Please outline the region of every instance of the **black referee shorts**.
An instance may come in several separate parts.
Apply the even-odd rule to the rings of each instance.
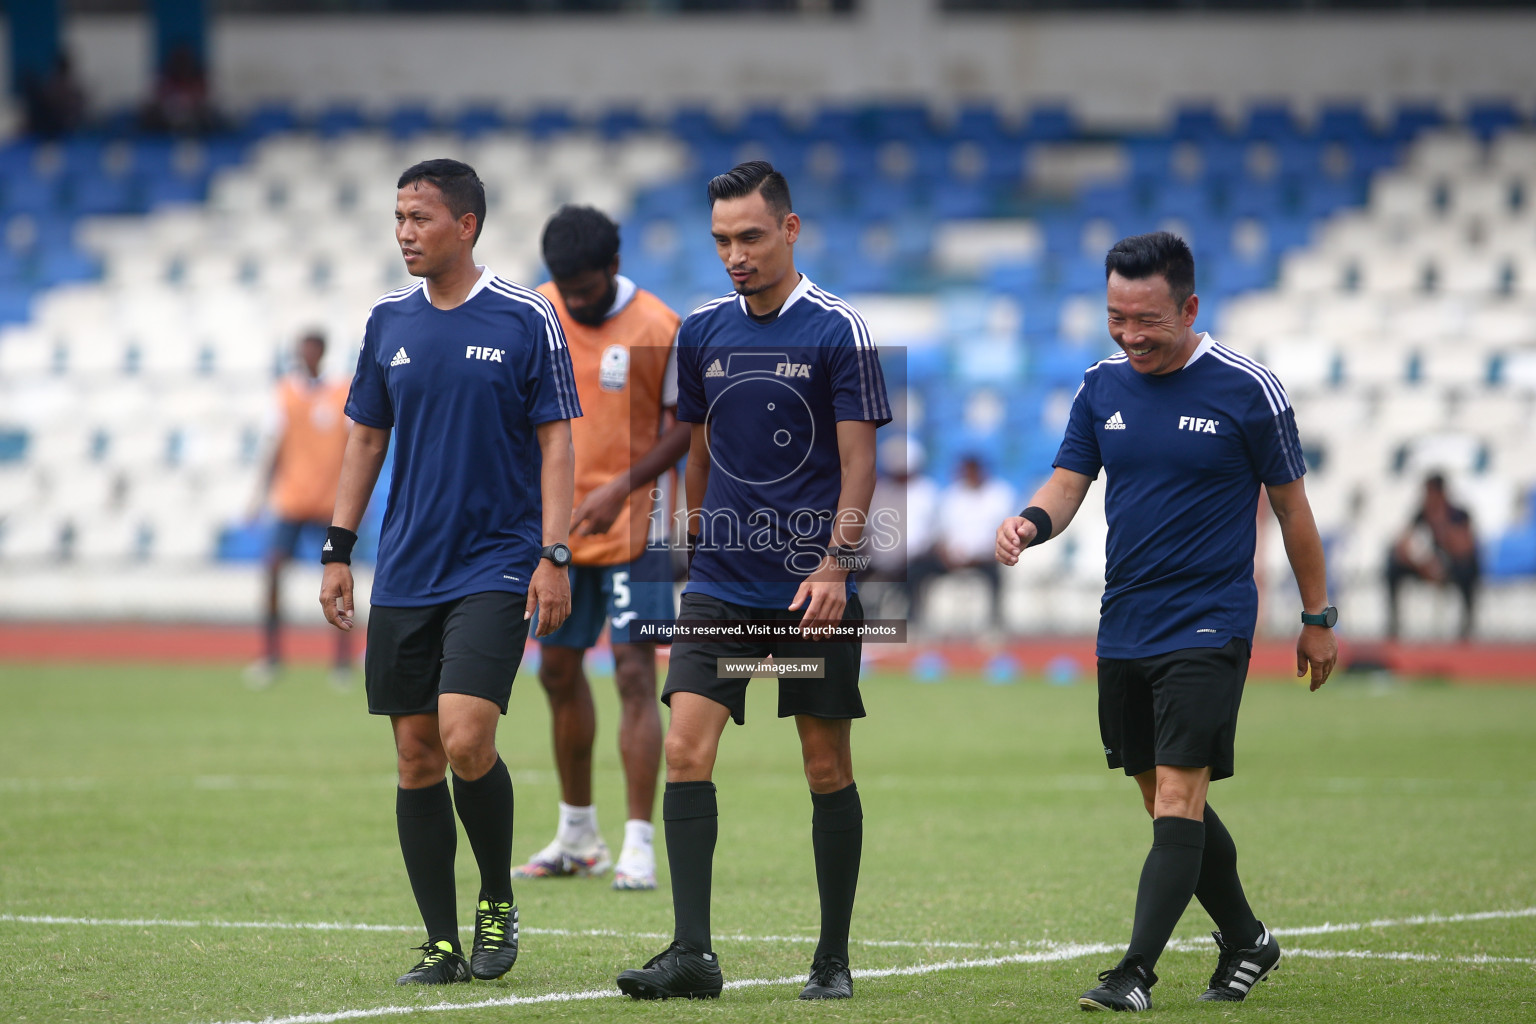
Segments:
[[[403,715],[436,713],[439,693],[456,693],[477,696],[497,704],[505,715],[512,687],[524,650],[530,624],[524,618],[527,595],[489,590],[440,604],[420,607],[372,607],[369,614],[365,660],[365,683],[370,714]]]
[[[1235,729],[1250,656],[1249,641],[1236,637],[1221,648],[1189,648],[1140,659],[1098,659],[1098,703],[1101,737],[1109,767],[1134,777],[1159,765],[1210,768],[1212,781],[1233,776]]]
[[[758,660],[771,656],[777,659],[824,659],[824,678],[787,678],[777,680],[779,688],[778,718],[806,715],[827,719],[850,719],[866,717],[858,686],[863,641],[785,641],[753,640],[712,640],[700,642],[674,640],[661,700],[669,706],[672,693],[685,692],[700,694],[728,708],[737,725],[744,724],[747,677],[717,678],[718,663],[721,658]],[[677,618],[717,621],[767,620],[797,622],[804,618],[804,610],[770,609],[742,606],[697,593],[684,593]],[[848,623],[863,622],[864,614],[856,592],[848,600],[842,621]]]

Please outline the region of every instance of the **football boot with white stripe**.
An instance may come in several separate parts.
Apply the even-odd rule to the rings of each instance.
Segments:
[[[1137,1012],[1151,1009],[1150,987],[1158,981],[1156,975],[1145,966],[1140,954],[1128,957],[1115,967],[1098,975],[1099,985],[1083,994],[1078,1001],[1080,1008],[1087,1011],[1102,1010]]]
[[[1225,943],[1220,932],[1212,932],[1218,947],[1219,957],[1216,969],[1210,979],[1208,989],[1197,998],[1204,1001],[1243,1001],[1253,987],[1278,968],[1281,957],[1281,951],[1277,941],[1261,923],[1261,935],[1253,947],[1234,949]]]

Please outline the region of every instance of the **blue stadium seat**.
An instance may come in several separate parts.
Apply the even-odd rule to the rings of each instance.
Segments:
[[[246,135],[259,138],[267,135],[294,130],[299,127],[299,119],[291,105],[285,102],[270,102],[259,105],[251,110],[242,121],[242,129]]]
[[[437,125],[437,119],[425,102],[402,103],[389,113],[385,119],[384,126],[391,135],[398,139],[405,139],[433,130]]]
[[[37,144],[29,139],[21,138],[9,141],[0,146],[0,176],[9,177],[16,175],[32,173],[37,153]]]
[[[32,289],[24,285],[0,285],[0,324],[26,322],[31,318],[31,309]]]
[[[1233,254],[1228,254],[1223,258],[1211,260],[1197,261],[1197,288],[1202,298],[1202,316],[1208,316],[1209,312],[1204,304],[1206,300],[1252,290],[1269,287],[1274,281],[1274,261],[1267,256],[1252,260],[1244,260]]]
[[[712,113],[706,107],[685,105],[676,108],[666,122],[667,129],[680,139],[691,144],[720,139],[723,134]]]
[[[818,108],[807,127],[807,135],[813,138],[830,141],[841,142],[853,139],[859,134],[859,120],[858,113],[849,107],[829,104]]]
[[[1280,215],[1287,207],[1287,193],[1280,181],[1257,181],[1250,179],[1234,179],[1228,183],[1225,192],[1225,207],[1228,214],[1234,217],[1251,217],[1266,219]]]
[[[1301,133],[1301,128],[1290,105],[1282,101],[1256,102],[1249,107],[1242,135],[1249,140],[1265,140],[1277,143],[1297,138]]]
[[[1186,183],[1174,180],[1167,180],[1150,189],[1148,196],[1148,210],[1157,217],[1176,217],[1187,220],[1206,219],[1214,215],[1217,206],[1212,188],[1203,182]]]
[[[25,284],[31,277],[31,263],[30,259],[13,251],[8,247],[0,246],[0,287]]]
[[[893,103],[875,104],[865,115],[870,131],[878,139],[920,139],[933,137],[935,133],[930,112],[926,105],[919,103]]]
[[[100,266],[94,258],[74,248],[70,247],[44,252],[39,259],[36,274],[37,283],[41,286],[48,287],[70,282],[97,279],[100,275]]]
[[[956,140],[967,140],[982,143],[998,141],[1009,137],[1010,132],[994,105],[990,103],[969,103],[961,107],[948,134]]]
[[[3,210],[6,214],[25,213],[42,216],[59,208],[61,198],[58,178],[40,177],[29,171],[23,173],[8,175],[4,185]]]
[[[1287,215],[1266,218],[1264,222],[1270,251],[1277,256],[1287,251],[1305,247],[1311,243],[1312,222],[1310,218]]]
[[[1104,257],[1085,253],[1060,259],[1056,262],[1055,284],[1060,291],[1067,294],[1089,292],[1104,288]]]
[[[757,104],[748,108],[736,124],[734,134],[742,138],[759,140],[770,143],[779,140],[800,136],[802,132],[791,122],[779,106],[770,104]]]
[[[1066,104],[1043,104],[1031,109],[1022,126],[1022,134],[1024,138],[1036,141],[1069,141],[1078,135],[1077,121]]]
[[[532,111],[528,117],[525,128],[534,139],[546,140],[556,135],[570,131],[577,126],[577,119],[567,107],[555,105],[543,105]]]
[[[105,140],[92,137],[73,137],[63,142],[60,147],[61,163],[60,170],[64,175],[104,174],[103,158],[106,150]]]
[[[940,183],[933,191],[933,213],[941,219],[967,219],[984,217],[994,212],[995,206],[992,188],[984,182],[949,179]]]
[[[507,127],[509,121],[497,105],[489,103],[467,105],[451,119],[451,126],[455,132],[467,138],[477,138],[487,133],[501,130]]]
[[[1278,176],[1308,176],[1321,173],[1326,143],[1313,139],[1276,140],[1274,147]]]
[[[67,209],[80,216],[104,215],[137,212],[142,206],[136,180],[126,176],[109,176],[99,172],[76,174],[66,185],[64,191],[67,198]]]
[[[1202,141],[1220,138],[1226,135],[1227,128],[1220,114],[1213,103],[1200,102],[1181,105],[1175,110],[1170,132],[1172,138],[1188,140]]]
[[[1247,171],[1248,143],[1225,139],[1212,139],[1203,143],[1200,148],[1202,163],[1202,175],[1207,179],[1229,179],[1245,175]]]
[[[1422,131],[1443,125],[1446,121],[1445,113],[1436,102],[1408,102],[1397,105],[1387,136],[1399,142],[1410,141]]]
[[[355,103],[336,103],[323,110],[317,115],[314,125],[315,129],[322,137],[333,138],[359,130],[366,126],[367,122],[359,105]]]
[[[1175,143],[1166,137],[1158,136],[1133,136],[1125,139],[1122,145],[1127,158],[1130,176],[1137,179],[1161,179],[1171,172],[1171,159]]]
[[[183,175],[172,172],[140,177],[139,184],[141,206],[149,209],[165,204],[181,204],[200,203],[206,199],[208,179],[203,174]]]
[[[1501,99],[1490,99],[1475,102],[1470,106],[1466,118],[1467,127],[1485,141],[1506,130],[1519,127],[1525,122],[1523,118],[1512,102]]]
[[[1319,111],[1314,134],[1323,141],[1352,141],[1371,138],[1376,135],[1375,128],[1363,105],[1359,101],[1327,103]]]
[[[603,137],[610,140],[617,139],[643,131],[648,127],[648,123],[638,108],[633,106],[619,106],[607,109],[598,118],[596,127]]]
[[[1128,181],[1094,183],[1080,189],[1076,203],[1077,210],[1083,218],[1104,218],[1115,221],[1123,220],[1135,214],[1141,205],[1137,192]]]
[[[1041,260],[1003,260],[989,264],[981,274],[982,282],[989,291],[997,294],[1024,296],[1037,292],[1045,280],[1045,266]]]

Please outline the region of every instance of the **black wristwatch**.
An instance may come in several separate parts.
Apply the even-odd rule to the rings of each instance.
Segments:
[[[572,556],[569,547],[563,543],[557,543],[541,548],[541,558],[550,560],[558,568],[566,568],[572,563]]]
[[[1332,605],[1325,607],[1321,613],[1312,614],[1302,611],[1301,620],[1304,625],[1322,626],[1330,629],[1334,627],[1338,618],[1338,609]]]

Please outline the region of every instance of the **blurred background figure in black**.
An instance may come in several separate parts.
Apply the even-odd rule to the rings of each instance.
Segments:
[[[1451,503],[1447,495],[1445,478],[1436,472],[1425,479],[1421,506],[1409,525],[1397,538],[1389,551],[1386,573],[1388,604],[1387,636],[1394,640],[1400,635],[1399,595],[1402,582],[1412,577],[1440,585],[1451,584],[1461,593],[1462,609],[1459,636],[1464,641],[1471,637],[1474,627],[1476,593],[1481,572],[1477,543],[1470,512]]]

